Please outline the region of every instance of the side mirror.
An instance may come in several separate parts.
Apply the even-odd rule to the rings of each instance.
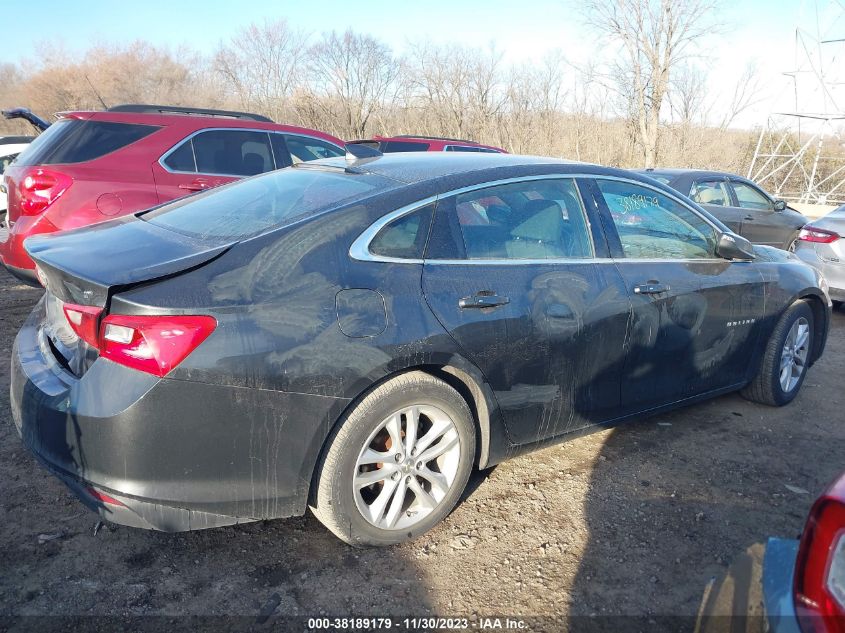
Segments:
[[[774,201],[774,210],[778,212],[784,211],[787,207],[787,203],[783,200],[779,199]]]
[[[756,257],[751,242],[744,238],[735,234],[729,233],[722,233],[719,237],[716,252],[719,257],[730,260],[751,260]]]

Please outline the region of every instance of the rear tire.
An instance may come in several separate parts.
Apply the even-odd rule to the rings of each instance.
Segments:
[[[792,304],[781,317],[774,329],[766,346],[757,376],[741,392],[742,396],[751,401],[772,406],[782,406],[792,401],[798,393],[805,378],[814,339],[814,323],[812,310],[806,301],[800,300]]]
[[[397,544],[419,536],[445,518],[457,503],[468,481],[475,455],[475,429],[472,415],[464,399],[446,383],[423,372],[413,371],[390,379],[367,394],[340,422],[330,436],[317,469],[316,490],[311,508],[316,517],[339,538],[353,546],[376,546]]]

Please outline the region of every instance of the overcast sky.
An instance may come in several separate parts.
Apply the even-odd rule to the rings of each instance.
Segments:
[[[400,54],[409,41],[429,38],[437,42],[487,47],[492,41],[508,62],[533,61],[554,49],[560,49],[568,59],[579,64],[590,57],[597,48],[594,37],[579,24],[575,0],[427,0],[416,2],[389,0],[288,0],[237,2],[229,0],[148,0],[129,3],[110,0],[83,0],[76,2],[44,0],[38,3],[37,19],[31,12],[7,8],[2,12],[4,62],[36,57],[39,42],[60,42],[70,51],[83,50],[93,43],[126,42],[141,38],[159,45],[186,45],[208,53],[240,27],[266,19],[287,18],[291,25],[313,33],[350,28],[374,35]],[[820,30],[825,38],[845,38],[845,10],[828,0],[726,0],[717,17],[725,31],[708,39],[707,83],[714,100],[725,100],[748,62],[756,59],[766,86],[766,99],[738,123],[748,127],[764,122],[768,111],[794,110],[791,80],[781,74],[796,67],[796,28],[800,25],[811,38]],[[811,90],[811,74],[800,75],[803,108],[819,110],[825,107],[819,94]],[[845,68],[845,44],[826,45],[829,68]]]

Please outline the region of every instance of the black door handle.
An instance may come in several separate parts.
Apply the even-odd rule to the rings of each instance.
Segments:
[[[459,306],[461,309],[476,308],[492,308],[507,304],[509,303],[509,298],[495,294],[479,293],[472,296],[461,298],[459,301]]]
[[[649,281],[649,282],[635,286],[633,290],[635,294],[658,294],[670,291],[670,286],[667,284],[663,284],[657,281]]]
[[[751,215],[746,215],[744,218],[744,220],[752,221],[755,220],[755,217]]]

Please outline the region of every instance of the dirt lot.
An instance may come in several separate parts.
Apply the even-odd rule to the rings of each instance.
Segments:
[[[479,474],[465,500],[442,525],[409,545],[383,550],[355,550],[334,539],[312,516],[176,535],[107,526],[94,533],[95,520],[58,481],[48,475],[22,447],[10,419],[8,399],[8,360],[15,331],[38,297],[37,291],[15,285],[3,274],[0,289],[0,617],[33,614],[239,614],[254,618],[278,594],[276,614],[387,615],[583,615],[587,614],[696,615],[709,579],[724,573],[734,559],[769,535],[796,536],[814,496],[845,466],[845,390],[845,311],[836,313],[826,355],[811,371],[798,400],[783,409],[764,408],[732,396],[558,445]],[[62,532],[62,537],[39,544],[39,536]]]

